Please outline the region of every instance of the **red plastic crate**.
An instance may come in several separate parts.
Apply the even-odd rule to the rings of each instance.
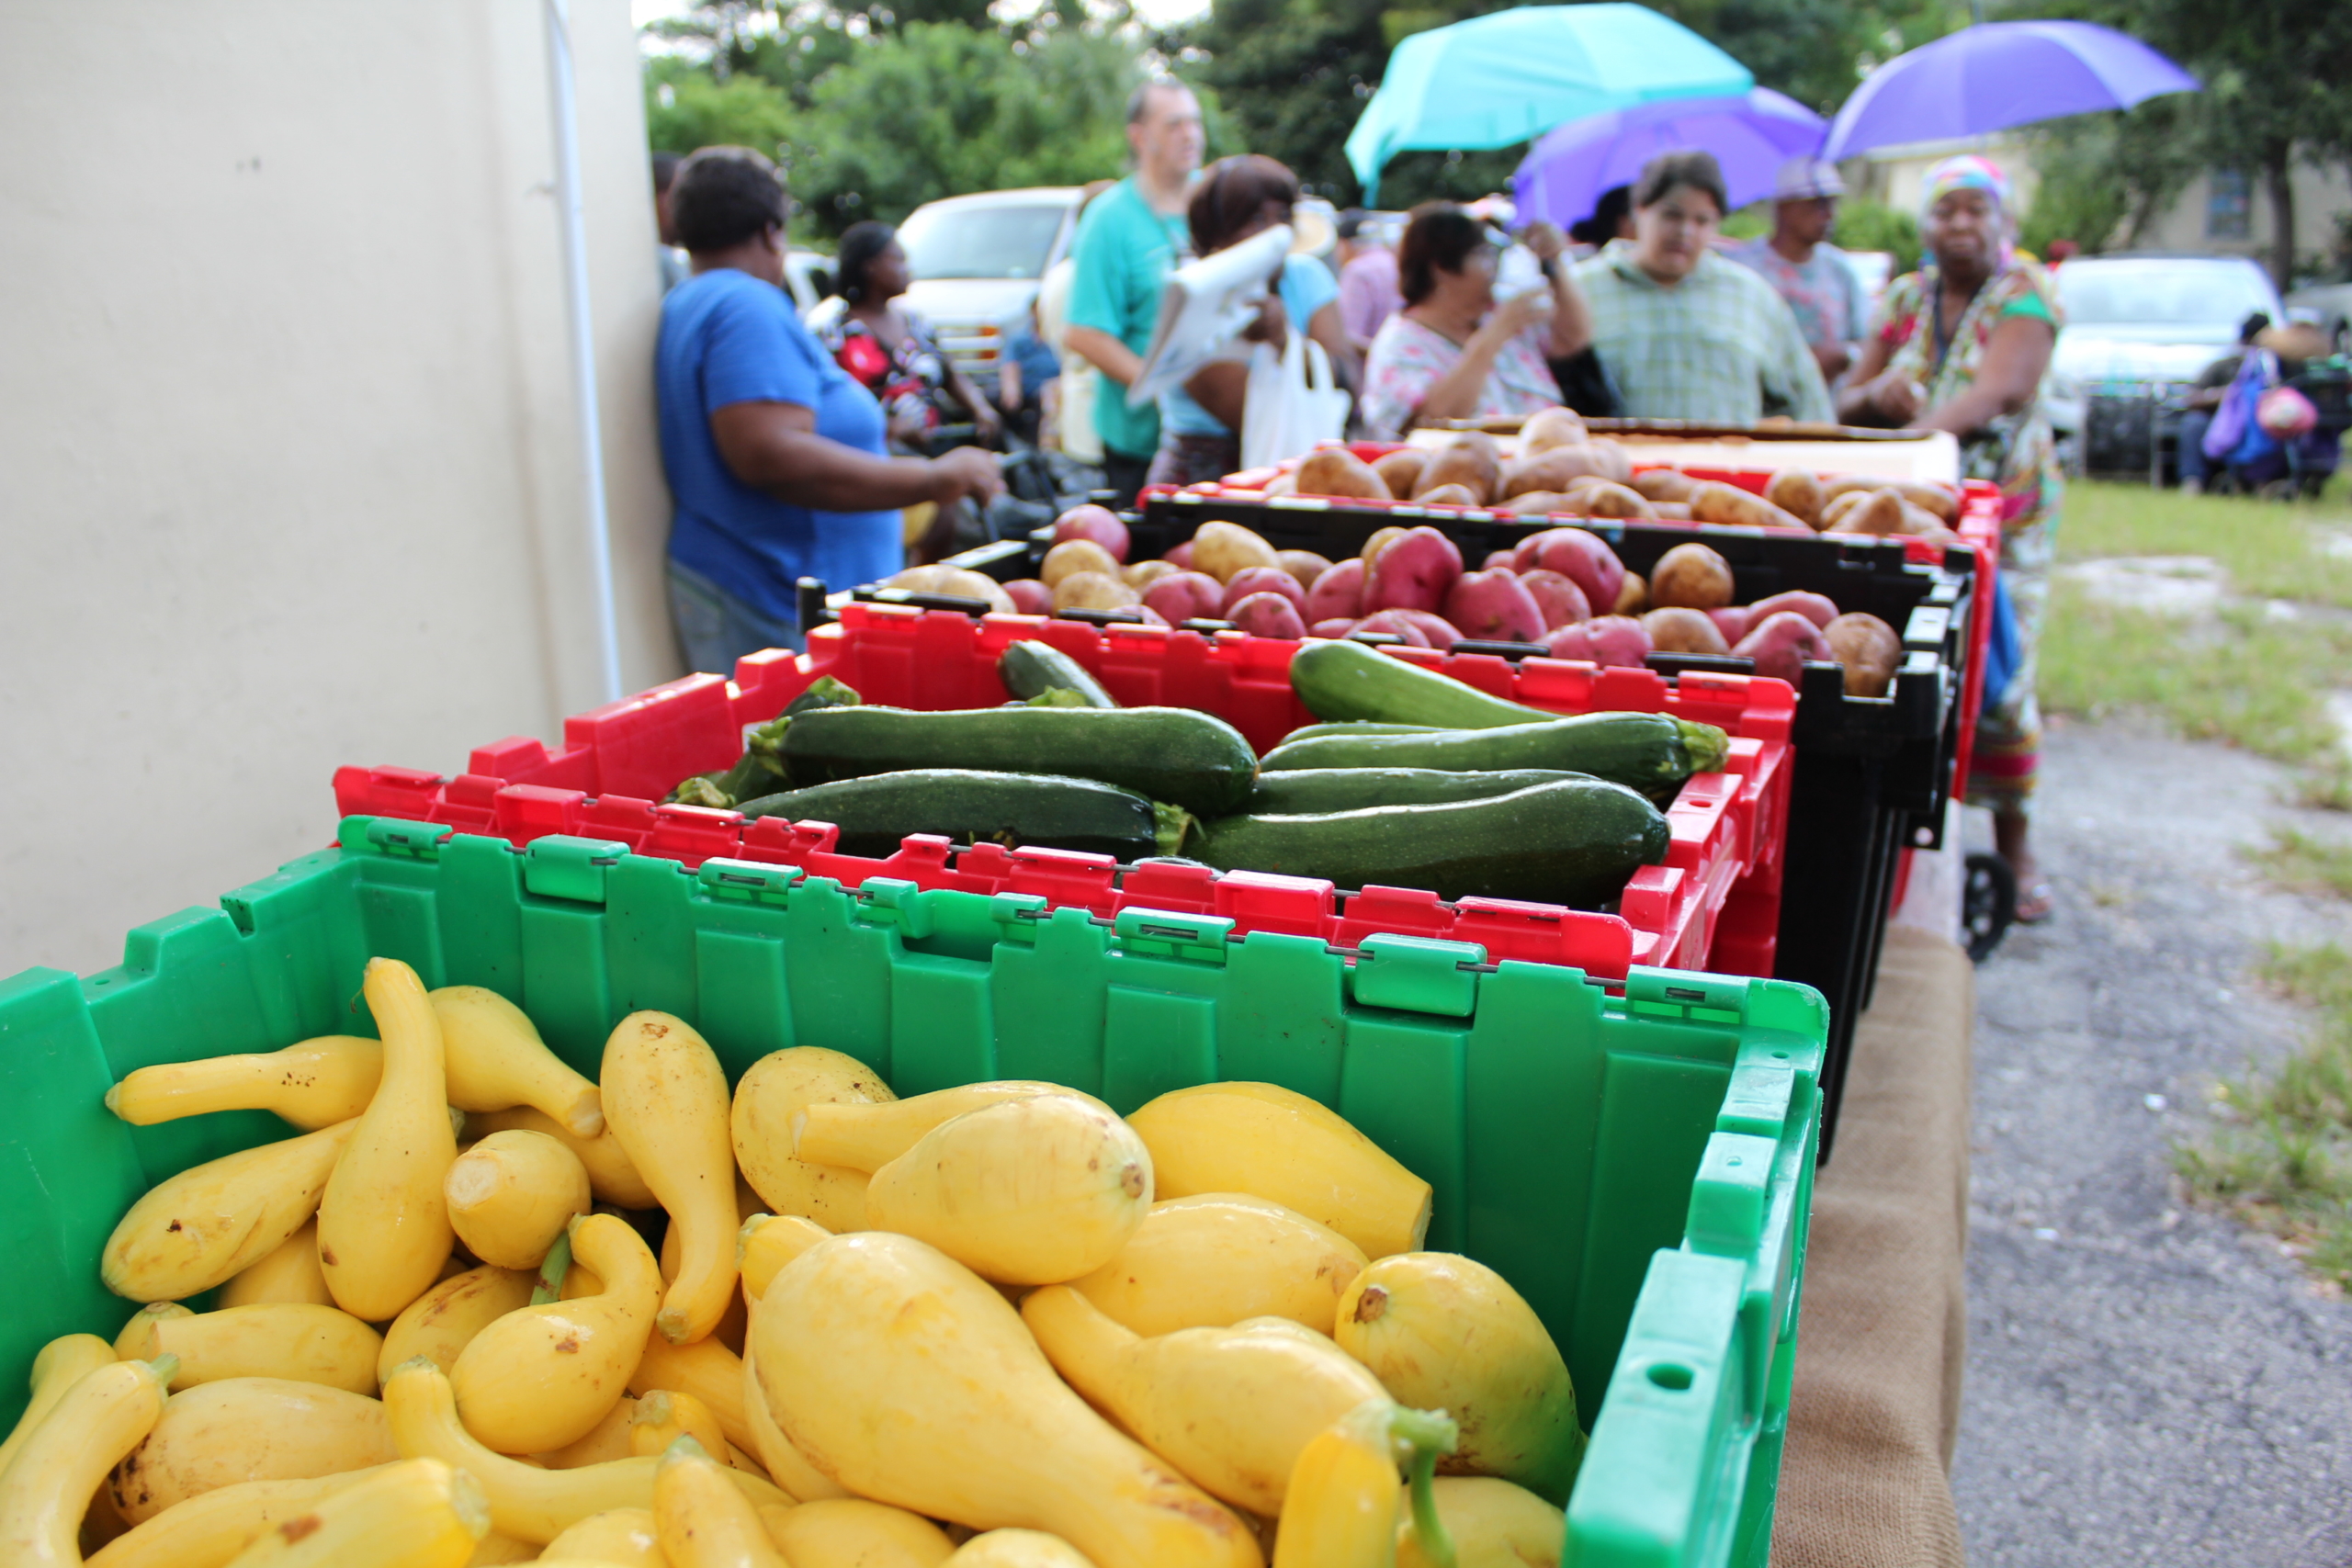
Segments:
[[[1312,718],[1288,686],[1289,641],[994,615],[977,621],[957,614],[853,604],[841,623],[816,630],[806,656],[770,652],[740,662],[736,682],[702,674],[567,720],[565,744],[556,751],[519,737],[476,750],[468,773],[450,780],[408,768],[343,768],[334,776],[340,812],[443,823],[522,843],[555,832],[613,840],[694,867],[711,858],[793,865],[853,885],[876,875],[972,892],[1029,894],[1110,915],[1131,905],[1231,917],[1238,928],[1317,935],[1344,946],[1375,931],[1480,942],[1493,957],[1564,964],[1614,980],[1633,964],[1769,976],[1780,893],[1793,694],[1783,682],[1736,676],[1660,675],[1559,661],[1393,650],[1499,695],[1552,711],[1662,711],[1723,727],[1733,738],[1725,773],[1693,776],[1667,812],[1671,835],[1668,863],[1638,871],[1612,915],[1498,899],[1440,900],[1428,892],[1374,887],[1343,895],[1326,881],[1169,866],[1116,867],[1111,857],[912,838],[887,860],[836,854],[832,828],[655,802],[684,775],[729,767],[741,753],[743,728],[772,717],[820,674],[834,675],[874,702],[929,709],[997,705],[1005,699],[995,660],[1012,640],[1041,637],[1078,658],[1122,703],[1193,706],[1228,718],[1261,751]]]

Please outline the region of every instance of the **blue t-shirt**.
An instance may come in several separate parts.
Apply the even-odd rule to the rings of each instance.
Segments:
[[[1315,312],[1339,298],[1339,285],[1327,266],[1312,255],[1293,255],[1286,260],[1276,290],[1284,308],[1289,331],[1305,333]],[[1204,408],[1181,386],[1160,396],[1161,427],[1176,434],[1222,436],[1233,434]],[[1237,344],[1245,355],[1251,345]]]
[[[820,579],[834,590],[872,582],[900,570],[903,557],[899,512],[842,513],[820,511],[786,502],[741,481],[726,466],[709,423],[715,410],[741,402],[784,402],[814,410],[817,434],[873,456],[886,456],[884,414],[875,398],[834,363],[799,320],[783,290],[739,270],[716,268],[680,285],[665,298],[656,360],[659,425],[664,468],[674,503],[670,558],[776,620],[797,623],[796,582],[803,575]]]

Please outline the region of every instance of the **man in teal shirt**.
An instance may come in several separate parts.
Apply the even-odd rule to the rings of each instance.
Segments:
[[[1191,181],[1201,166],[1204,138],[1201,111],[1193,93],[1178,82],[1160,81],[1139,87],[1129,101],[1126,130],[1136,171],[1087,207],[1073,246],[1074,273],[1065,346],[1099,368],[1110,384],[1095,400],[1095,418],[1103,450],[1106,480],[1125,503],[1140,489],[1160,438],[1157,403],[1129,409],[1125,391],[1139,372],[1157,321],[1167,276],[1189,247],[1184,209]]]

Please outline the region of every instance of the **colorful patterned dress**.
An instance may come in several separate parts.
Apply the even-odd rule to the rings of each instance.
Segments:
[[[2035,691],[2038,645],[2045,614],[2063,484],[2052,433],[2038,394],[2022,411],[2001,416],[1961,441],[1962,475],[1996,483],[2004,498],[2000,578],[2015,616],[2020,656],[2008,686],[1997,705],[1988,704],[1978,723],[1968,789],[1970,801],[2005,814],[2024,815],[2037,779],[2041,723]],[[1933,306],[1938,287],[1932,268],[1903,276],[1888,287],[1874,330],[1890,351],[1888,368],[1906,374],[1927,390],[1923,407],[1932,411],[1970,389],[1997,324],[2015,315],[2060,324],[2054,288],[2039,265],[2013,258],[1978,290],[1948,341],[1939,343]]]

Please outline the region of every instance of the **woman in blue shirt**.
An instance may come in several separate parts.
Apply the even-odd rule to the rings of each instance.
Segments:
[[[797,644],[797,582],[808,576],[840,589],[888,576],[902,565],[900,509],[921,502],[993,498],[1003,487],[993,455],[967,447],[931,460],[887,455],[884,414],[873,396],[839,367],[798,319],[783,287],[786,195],[774,164],[750,149],[714,146],[695,152],[680,166],[671,195],[672,218],[694,276],[666,296],[657,351],[657,395],[663,464],[674,503],[668,567],[669,602],[689,667],[729,674],[742,655]]]
[[[1160,400],[1161,441],[1147,482],[1154,484],[1188,484],[1222,477],[1238,469],[1249,372],[1250,343],[1262,341],[1280,350],[1295,326],[1326,350],[1338,380],[1351,388],[1357,379],[1357,358],[1340,315],[1338,285],[1326,266],[1311,254],[1287,257],[1254,323],[1228,351]],[[1258,154],[1223,158],[1205,171],[1189,198],[1187,219],[1196,254],[1206,257],[1292,220],[1300,190],[1295,176],[1280,162]]]

